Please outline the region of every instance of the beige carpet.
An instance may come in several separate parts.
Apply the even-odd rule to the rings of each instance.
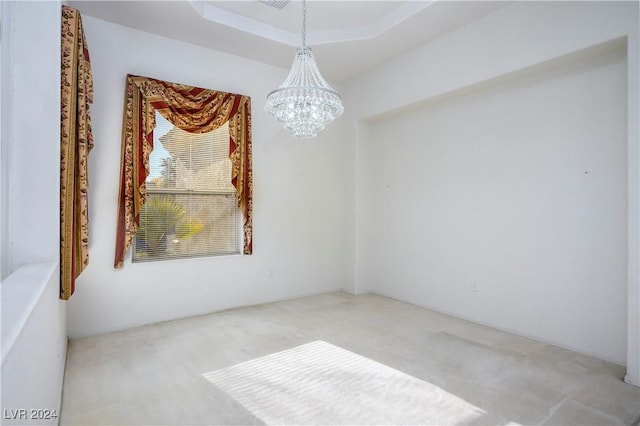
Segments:
[[[317,341],[202,375],[268,425],[344,425],[419,424],[470,424],[485,412],[435,385],[323,341]]]

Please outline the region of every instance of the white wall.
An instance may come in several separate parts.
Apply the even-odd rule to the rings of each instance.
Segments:
[[[627,216],[627,120],[637,123],[637,117],[627,116],[626,99],[638,96],[627,92],[627,68],[624,47],[609,55],[595,57],[616,47],[638,27],[637,3],[577,2],[514,3],[373,71],[347,85],[347,99],[355,104],[357,117],[377,119],[375,123],[362,122],[357,142],[356,265],[356,289],[371,290],[553,343],[623,364],[638,363],[638,351],[627,353],[626,329],[636,324],[627,315],[627,265],[639,261],[627,255],[627,224],[638,220]],[[471,282],[479,283],[479,292],[470,292]],[[546,105],[561,92],[567,97]],[[581,105],[585,98],[599,105]],[[587,81],[598,84],[580,87]]]
[[[426,45],[349,82],[346,95],[357,117],[366,118],[386,113],[439,96],[556,58],[611,40],[627,36],[633,29],[638,27],[638,2],[578,1],[557,2],[533,1],[529,2],[515,2],[437,39]]]
[[[369,279],[370,290],[556,344],[623,364],[626,358],[626,125],[626,66],[623,49],[585,63],[564,66],[409,112],[372,124],[367,148],[370,152],[367,179],[372,204],[372,228],[366,231],[373,250],[367,261],[376,274]],[[472,283],[478,283],[478,292],[472,291]]]
[[[9,22],[13,14],[13,8],[6,4],[1,4],[0,9],[0,134],[0,140],[4,141],[0,145],[0,281],[5,278],[11,273],[11,257],[10,242],[11,238],[10,219],[10,179],[9,166],[10,150],[9,144],[4,142],[9,140],[10,135],[8,123],[11,119],[11,109],[7,107],[12,103],[11,98],[13,83],[13,74],[8,67],[13,51],[12,31]]]
[[[296,141],[263,111],[266,95],[284,80],[287,70],[278,68],[116,25],[84,15],[83,20],[92,61],[95,95],[92,113],[95,147],[90,156],[90,264],[77,281],[76,294],[70,299],[68,313],[69,335],[73,337],[91,335],[169,319],[205,313],[227,308],[337,290],[350,285],[345,278],[347,269],[344,253],[345,211],[343,207],[345,164],[343,157],[343,125],[339,120],[331,125],[315,140]],[[250,256],[227,256],[132,264],[129,259],[122,270],[113,270],[120,156],[120,141],[125,77],[127,73],[147,76],[224,91],[246,94],[252,97],[254,182],[254,254]]]
[[[627,345],[627,373],[625,377],[626,382],[640,386],[640,118],[640,28],[635,28],[627,38],[628,84],[628,169],[628,256],[629,260],[628,264]]]
[[[25,408],[41,408],[59,411],[66,350],[66,305],[59,300],[59,276],[57,267],[59,256],[60,56],[60,4],[56,2],[2,2],[2,160],[2,267],[2,353],[2,410],[7,410]],[[23,274],[27,270],[40,269],[43,263],[47,265],[43,274]],[[58,420],[52,419],[40,424],[55,424]],[[26,424],[34,424],[33,419],[26,419]],[[13,287],[7,292],[5,285]]]
[[[59,256],[59,149],[60,114],[59,110],[60,94],[60,5],[56,2],[34,2],[30,4],[14,3],[14,40],[12,72],[13,91],[8,96],[12,99],[11,116],[9,140],[2,142],[10,145],[11,154],[9,167],[11,175],[11,190],[10,199],[12,270],[31,262],[57,261]]]

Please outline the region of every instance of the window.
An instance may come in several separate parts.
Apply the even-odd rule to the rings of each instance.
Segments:
[[[187,132],[172,125],[156,111],[156,126],[154,130],[154,148],[149,157],[150,172],[146,180],[147,198],[140,215],[140,226],[136,234],[133,262],[240,253],[237,192],[231,181],[231,161],[228,156],[229,146],[229,128],[228,123],[209,133],[197,134]]]
[[[242,254],[251,255],[253,251],[253,225],[251,115],[251,98],[244,95],[218,91],[128,74],[126,80],[122,135],[120,183],[114,259],[114,269],[123,268],[126,254],[133,245],[140,225],[140,217],[147,198],[146,179],[152,169],[157,171],[150,181],[154,187],[153,177],[162,177],[161,161],[169,157],[165,179],[170,183],[172,166],[175,166],[175,184],[167,188],[162,180],[156,181],[156,193],[162,192],[169,201],[180,204],[177,195],[194,195],[190,200],[195,202],[195,195],[231,196],[225,189],[211,188],[205,176],[219,174],[221,161],[226,160],[227,150],[232,164],[231,181],[236,190],[238,211],[242,214],[242,238],[237,238],[243,245]],[[159,218],[145,223],[138,242],[140,256],[133,255],[137,259],[184,257],[179,255],[180,250],[186,256],[193,256],[181,248],[172,255],[170,244],[179,245],[187,240],[194,247],[196,234],[200,238],[208,235],[218,240],[218,234],[209,233],[206,224],[182,221],[194,217],[189,205],[181,204],[183,212],[171,213],[179,218],[144,213],[145,218]],[[198,142],[194,139],[189,139],[187,151],[181,144],[172,148],[162,147],[167,154],[161,155],[152,167],[149,159],[154,149],[155,111],[188,130],[212,131],[227,123],[229,128],[223,138],[213,138],[221,143],[217,144],[211,140]],[[213,170],[202,170],[199,157],[210,158],[208,164]],[[159,224],[166,228],[164,232],[152,229],[151,224]],[[158,238],[152,242],[151,233],[158,232]],[[163,142],[158,139],[158,153]],[[156,132],[165,136],[170,131]],[[205,255],[206,250],[200,250],[198,255]],[[210,150],[203,149],[205,143]],[[142,175],[145,182],[138,180]],[[213,155],[216,151],[222,154]]]

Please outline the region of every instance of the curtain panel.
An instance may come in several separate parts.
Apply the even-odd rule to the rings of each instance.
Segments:
[[[127,74],[123,120],[119,199],[114,267],[118,269],[123,266],[125,256],[139,227],[139,216],[146,199],[146,179],[149,173],[149,156],[153,148],[153,131],[155,127],[155,111],[159,113],[175,126],[192,133],[207,133],[229,121],[229,157],[232,163],[232,183],[236,188],[239,207],[243,214],[244,254],[252,254],[252,183],[251,102],[250,97],[242,95],[217,91]]]
[[[88,156],[93,144],[89,106],[93,101],[93,85],[90,58],[79,12],[75,9],[62,5],[61,34],[61,153],[60,198],[60,263],[61,270],[60,299],[67,300],[74,292],[76,279],[89,263],[88,171]]]

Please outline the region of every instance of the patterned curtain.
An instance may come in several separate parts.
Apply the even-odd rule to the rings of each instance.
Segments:
[[[146,199],[146,188],[145,181],[149,172],[149,156],[153,148],[153,130],[155,126],[155,112],[157,111],[170,122],[181,129],[194,133],[205,133],[216,129],[228,121],[230,137],[229,144],[229,157],[232,162],[232,182],[237,191],[239,207],[243,213],[244,245],[243,254],[252,254],[252,223],[251,106],[250,97],[241,95],[200,88],[132,75],[127,75],[123,122],[120,187],[114,268],[121,268],[127,251],[139,226],[139,215]]]
[[[93,146],[89,105],[93,100],[93,84],[89,54],[82,26],[81,17],[78,11],[63,5],[62,10],[61,45],[61,165],[60,188],[60,246],[61,268],[60,298],[67,301],[75,289],[75,280],[86,267],[89,261],[88,244],[88,155]]]

